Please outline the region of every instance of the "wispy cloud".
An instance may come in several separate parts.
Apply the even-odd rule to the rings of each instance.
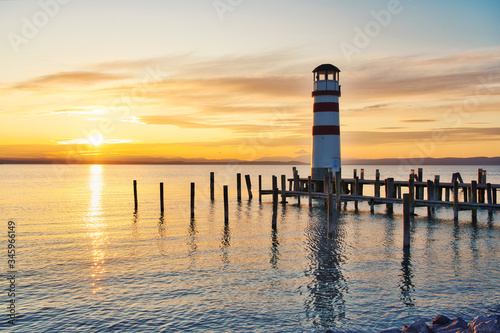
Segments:
[[[18,89],[41,90],[45,89],[64,89],[66,90],[78,87],[76,86],[91,85],[106,82],[123,80],[129,78],[123,75],[91,71],[74,71],[70,72],[60,72],[56,73],[33,78],[29,80],[15,84],[13,88]]]

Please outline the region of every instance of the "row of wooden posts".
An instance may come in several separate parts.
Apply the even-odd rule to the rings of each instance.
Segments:
[[[228,187],[228,186],[224,184],[223,188],[224,208],[224,218],[226,222],[229,220]],[[190,213],[192,219],[195,215],[195,183],[191,181],[190,188]],[[210,172],[210,197],[211,201],[215,201],[215,176],[214,172]],[[137,180],[133,180],[134,202],[134,211],[137,212],[138,208]],[[160,182],[160,210],[162,215],[164,212],[164,189],[163,182]],[[253,199],[253,196],[251,188],[251,180],[250,175],[245,175],[246,184],[248,192],[248,196],[249,200]],[[237,198],[239,202],[241,199],[241,175],[239,172],[237,175]],[[261,184],[261,176],[259,176],[259,184]]]
[[[359,202],[368,202],[372,214],[376,205],[385,204],[387,213],[392,214],[394,204],[403,204],[404,234],[404,244],[409,246],[409,226],[410,216],[414,215],[415,207],[427,207],[427,212],[430,218],[434,213],[436,207],[452,207],[454,211],[454,217],[457,221],[459,210],[471,210],[473,222],[477,220],[477,209],[487,209],[490,218],[494,210],[500,210],[500,206],[497,202],[497,190],[500,185],[486,183],[486,170],[478,169],[478,180],[467,184],[463,183],[462,176],[458,173],[453,174],[451,183],[441,182],[439,174],[432,180],[423,181],[423,169],[419,168],[416,173],[412,169],[407,181],[395,181],[393,177],[381,181],[379,169],[375,170],[375,180],[366,180],[363,168],[358,176],[355,168],[352,179],[341,179],[340,171],[335,174],[333,179],[314,180],[310,178],[300,178],[297,170],[294,166],[292,178],[287,179],[285,175],[281,175],[281,191],[278,187],[278,178],[272,175],[272,190],[262,190],[262,176],[259,174],[259,203],[264,195],[271,194],[273,205],[272,227],[276,228],[278,201],[281,193],[281,203],[285,204],[287,197],[295,197],[300,205],[300,198],[304,196],[308,197],[310,207],[314,198],[325,200],[328,208],[328,233],[332,233],[335,222],[335,212],[340,209],[343,202],[345,207],[352,200],[357,211]],[[228,185],[223,185],[224,207],[224,217],[226,224],[229,220],[228,205]],[[195,205],[195,183],[191,183],[190,202],[191,217],[194,217]],[[210,200],[215,201],[215,179],[214,172],[210,172]],[[245,175],[249,201],[253,198],[250,175]],[[164,198],[163,183],[160,183],[160,210],[164,214]],[[241,174],[237,173],[237,200],[241,201]],[[373,196],[365,196],[363,192],[366,185],[374,185]],[[137,181],[134,179],[134,201],[135,211],[138,211],[137,190]],[[459,201],[459,192],[461,188],[463,195],[463,201]],[[385,187],[385,197],[381,197],[381,187]],[[402,187],[408,187],[408,193],[402,194]],[[424,201],[425,188],[427,196]]]

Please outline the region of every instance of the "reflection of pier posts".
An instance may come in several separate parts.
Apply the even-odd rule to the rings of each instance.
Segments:
[[[412,294],[415,290],[415,286],[412,280],[414,276],[413,276],[411,260],[411,251],[409,247],[405,247],[403,250],[403,259],[401,263],[401,273],[402,271],[401,278],[400,286],[401,294],[401,300],[407,307],[411,307],[415,306],[414,299],[412,298]]]
[[[405,248],[410,247],[410,214],[411,216],[410,209],[410,195],[408,194],[404,194],[403,197],[403,213],[404,219],[403,217],[404,222],[403,229],[403,244]]]

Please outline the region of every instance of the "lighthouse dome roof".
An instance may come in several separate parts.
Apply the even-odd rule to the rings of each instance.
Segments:
[[[331,71],[340,72],[340,69],[339,69],[335,66],[331,64],[323,64],[321,65],[320,65],[313,70],[313,72],[324,71]]]

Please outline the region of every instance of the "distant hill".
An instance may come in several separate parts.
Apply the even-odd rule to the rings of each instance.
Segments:
[[[309,165],[310,157],[305,155],[294,158],[290,158],[281,156],[277,157],[262,158],[254,161],[248,161],[233,159],[226,159],[222,160],[198,158],[191,159],[179,158],[118,159],[107,159],[83,161],[78,164],[155,164],[159,165],[164,164],[233,164],[256,165]],[[475,165],[479,166],[494,165],[500,165],[500,157],[483,157],[461,158],[450,157],[446,158],[401,159],[392,158],[386,159],[342,159],[342,165],[398,165],[402,164],[411,165]],[[0,164],[65,164],[68,162],[64,159],[56,160],[54,159],[0,159]]]
[[[343,164],[350,165],[397,165],[401,164],[416,165],[478,165],[482,166],[487,165],[500,165],[500,157],[480,157],[464,158],[449,157],[445,158],[433,158],[411,159],[394,159],[396,158],[388,159],[347,159],[343,160]]]

